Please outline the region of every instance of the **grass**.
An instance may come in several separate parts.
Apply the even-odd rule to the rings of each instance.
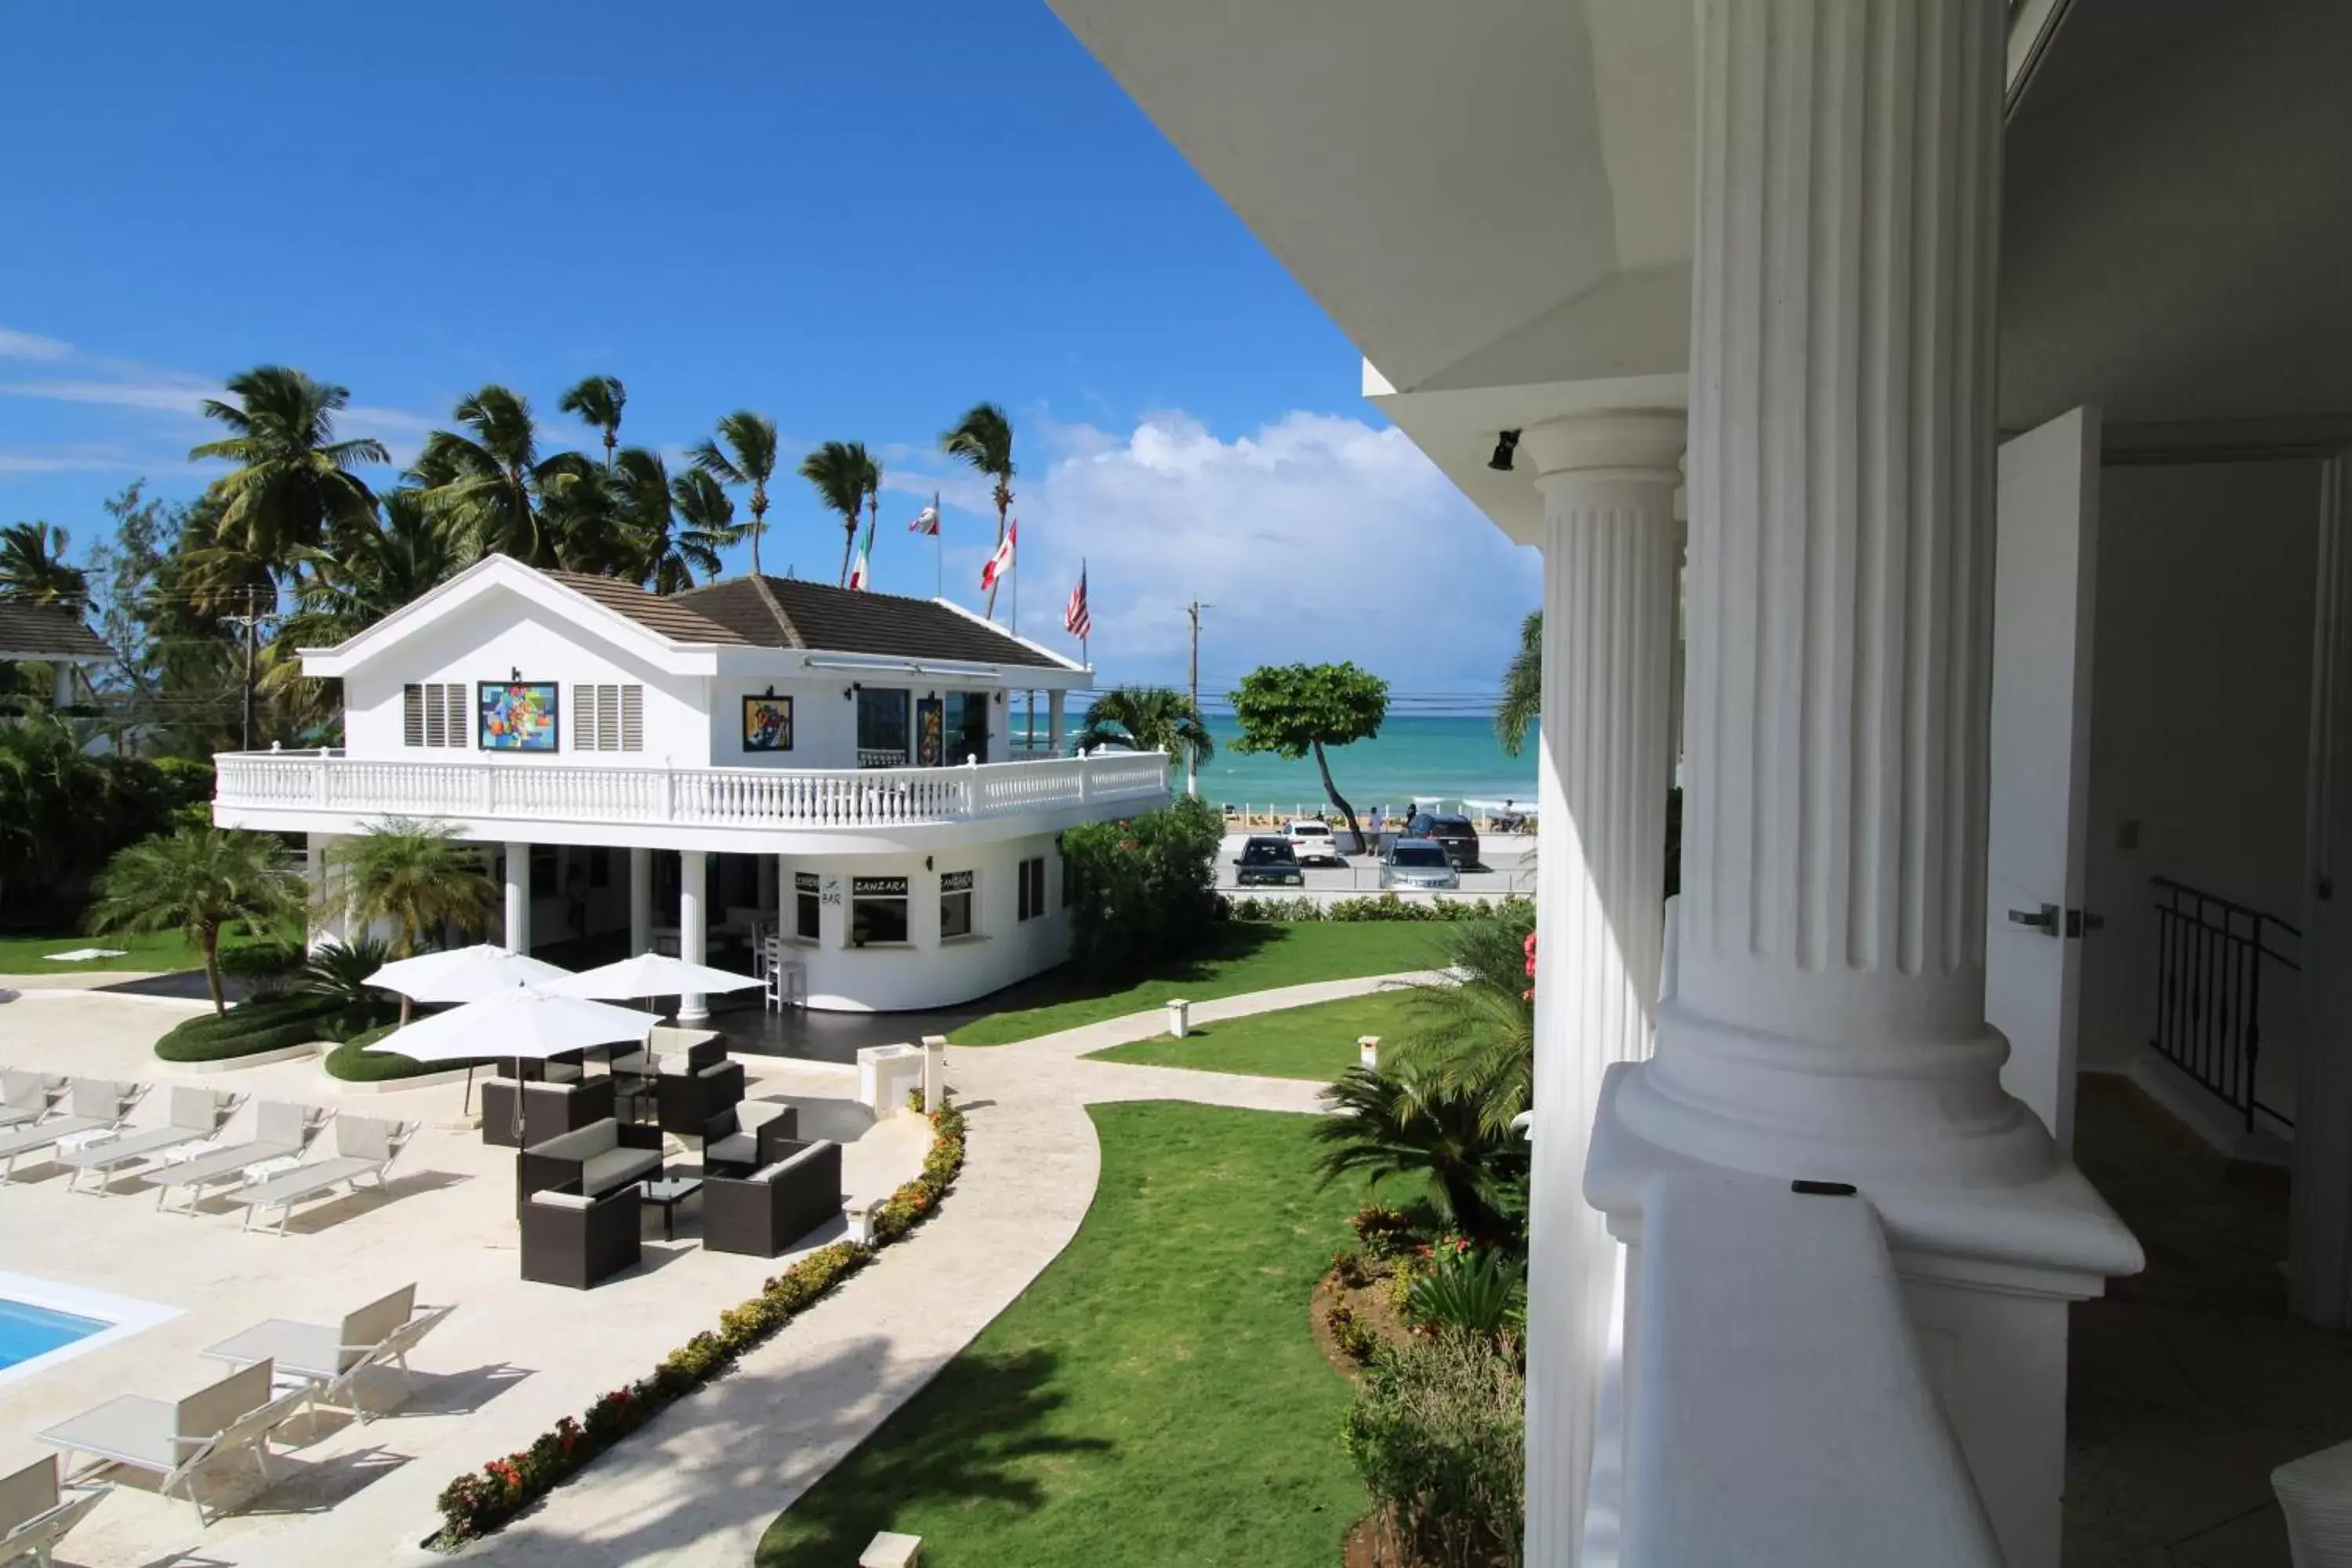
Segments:
[[[1414,991],[1401,989],[1192,1027],[1181,1041],[1165,1034],[1090,1053],[1093,1059],[1330,1082],[1358,1061],[1358,1037],[1372,1034],[1391,1044],[1419,1026],[1420,998]]]
[[[1353,923],[1224,923],[1214,927],[1205,951],[1140,979],[1131,974],[1087,975],[1068,965],[1042,983],[1049,996],[1044,1003],[986,1015],[950,1034],[953,1043],[971,1046],[1004,1044],[1159,1006],[1178,997],[1199,1001],[1324,980],[1359,977],[1430,968],[1441,963],[1444,926],[1431,923],[1370,921]]]
[[[94,936],[69,931],[63,935],[0,937],[0,973],[21,975],[68,973],[85,971],[163,973],[200,969],[201,954],[181,931]],[[123,956],[73,963],[49,962],[46,954],[90,947],[125,950]],[[257,944],[268,939],[236,932],[223,935],[223,952]]]
[[[883,1528],[920,1534],[927,1568],[1091,1568],[1129,1563],[1324,1568],[1339,1562],[1343,1537],[1368,1502],[1338,1437],[1350,1387],[1319,1355],[1309,1329],[1309,1300],[1362,1193],[1349,1183],[1317,1189],[1308,1119],[1187,1104],[1140,1103],[1090,1106],[1103,1148],[1100,1186],[1078,1236],[1036,1281],[929,1384],[765,1531],[756,1568],[840,1568]]]

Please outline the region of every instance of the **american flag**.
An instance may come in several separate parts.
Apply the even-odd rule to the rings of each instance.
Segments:
[[[1083,641],[1090,637],[1091,623],[1086,571],[1082,565],[1081,579],[1070,595],[1066,607],[1065,620],[1066,631]]]

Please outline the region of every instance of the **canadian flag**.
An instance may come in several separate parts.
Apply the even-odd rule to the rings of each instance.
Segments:
[[[1013,567],[1017,536],[1017,519],[1008,525],[1006,534],[982,569],[979,585],[984,590],[994,589],[1003,574]]]

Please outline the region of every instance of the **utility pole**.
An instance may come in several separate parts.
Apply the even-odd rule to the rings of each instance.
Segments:
[[[1196,600],[1190,603],[1187,608],[1190,628],[1189,693],[1192,715],[1196,721],[1202,721],[1199,683],[1199,653],[1201,612],[1205,608],[1213,608]],[[1197,796],[1198,791],[1196,754],[1188,750],[1186,760],[1187,795]]]
[[[247,614],[225,618],[241,626],[245,651],[242,716],[242,750],[249,752],[253,749],[256,688],[256,666],[258,621],[262,618],[258,611],[258,589],[249,586],[246,591]]]

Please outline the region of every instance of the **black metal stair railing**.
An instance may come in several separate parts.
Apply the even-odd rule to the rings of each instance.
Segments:
[[[2238,1111],[2250,1132],[2259,1114],[2291,1129],[2292,1120],[2260,1099],[2257,1086],[2265,971],[2272,963],[2299,973],[2299,961],[2284,947],[2302,934],[2297,927],[2257,910],[2166,878],[2154,878],[2158,951],[2155,1029],[2150,1044],[2158,1053]]]

